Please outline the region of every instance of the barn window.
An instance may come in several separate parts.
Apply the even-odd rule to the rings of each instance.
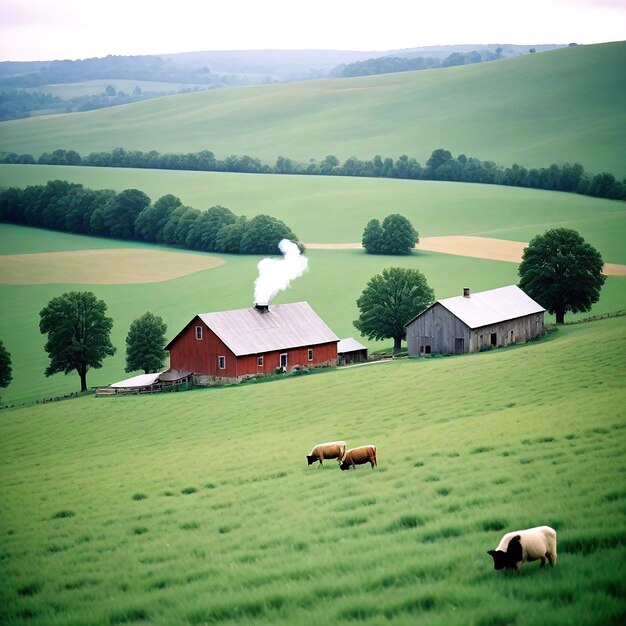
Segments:
[[[226,361],[225,356],[218,356],[218,368],[221,369],[225,369],[226,367]]]
[[[308,361],[313,361],[313,349],[308,349]]]
[[[195,328],[196,340],[201,340],[203,339],[202,326],[196,326]]]
[[[264,357],[262,356],[258,356],[257,361],[258,368],[259,367],[263,367],[264,363]]]

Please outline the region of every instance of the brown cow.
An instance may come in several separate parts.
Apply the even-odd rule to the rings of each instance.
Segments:
[[[341,459],[339,468],[342,470],[347,470],[351,468],[355,468],[355,465],[360,464],[370,463],[372,468],[377,465],[376,446],[372,445],[367,445],[347,450]]]
[[[344,455],[347,447],[345,441],[335,441],[315,445],[310,454],[306,457],[309,465],[318,460],[321,466],[323,459],[330,459],[337,458],[339,461]]]

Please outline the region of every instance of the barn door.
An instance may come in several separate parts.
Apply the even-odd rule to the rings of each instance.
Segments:
[[[288,361],[287,356],[288,358],[288,353],[281,353],[280,356],[280,368],[284,371],[288,370],[287,369]]]
[[[463,354],[464,352],[464,338],[455,338],[455,354]]]

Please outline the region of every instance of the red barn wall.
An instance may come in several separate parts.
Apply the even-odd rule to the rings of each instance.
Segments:
[[[236,357],[230,350],[200,319],[196,318],[186,327],[170,346],[170,368],[181,370],[188,370],[200,375],[221,378],[233,379],[274,373],[280,366],[280,355],[287,352],[287,370],[291,371],[296,367],[313,367],[323,365],[337,365],[337,343],[333,342],[311,346],[295,347],[269,352]],[[218,356],[225,356],[225,369],[218,369]],[[202,327],[202,340],[196,339],[196,326]],[[313,349],[313,361],[308,360],[308,349]],[[263,365],[258,367],[258,356],[263,356]]]
[[[170,367],[174,369],[191,371],[198,374],[225,377],[237,377],[236,357],[230,350],[200,319],[196,317],[176,339],[170,347]],[[218,370],[218,356],[225,356],[226,369]],[[196,339],[196,326],[200,326],[202,330],[202,340]]]

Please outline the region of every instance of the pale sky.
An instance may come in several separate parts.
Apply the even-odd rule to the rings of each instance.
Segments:
[[[190,51],[284,49],[323,49],[380,51],[436,45],[465,44],[592,44],[626,39],[626,0],[306,0],[74,0],[0,0],[0,61],[75,59],[116,55],[160,54]]]

